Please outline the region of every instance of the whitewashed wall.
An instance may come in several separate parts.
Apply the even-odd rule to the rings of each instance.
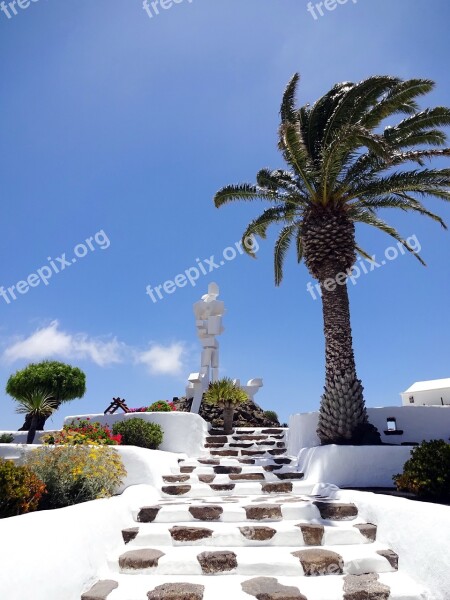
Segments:
[[[384,443],[400,445],[404,442],[417,442],[428,441],[432,439],[443,439],[449,442],[450,434],[450,407],[435,406],[423,407],[396,406],[384,408],[368,408],[369,421],[378,428]],[[291,415],[289,422],[288,453],[296,456],[302,448],[308,448],[320,445],[320,441],[316,433],[319,412]],[[387,428],[387,420],[390,416],[396,418],[397,428],[404,431],[403,435],[385,435],[384,432]]]

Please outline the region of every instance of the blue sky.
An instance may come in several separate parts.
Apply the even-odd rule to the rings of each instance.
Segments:
[[[283,420],[293,413],[317,410],[323,385],[324,355],[320,302],[307,293],[308,272],[289,255],[282,287],[274,288],[272,265],[272,236],[260,245],[257,261],[242,255],[154,304],[145,292],[196,265],[196,259],[221,258],[223,250],[238,241],[247,222],[262,209],[259,205],[235,205],[216,210],[211,197],[224,184],[253,180],[258,168],[284,166],[276,145],[279,105],[284,86],[296,70],[302,74],[298,103],[312,102],[339,80],[355,81],[374,74],[433,78],[437,83],[436,91],[424,99],[424,105],[450,104],[448,72],[448,25],[450,10],[447,1],[351,0],[314,19],[303,0],[185,0],[149,18],[139,0],[82,0],[67,2],[39,0],[9,16],[0,11],[1,90],[0,101],[2,218],[0,222],[0,285],[9,288],[44,266],[61,265],[56,257],[77,261],[14,298],[0,298],[1,389],[11,373],[31,362],[53,357],[81,367],[88,374],[86,397],[63,407],[53,418],[52,426],[59,426],[64,415],[103,411],[113,396],[123,396],[132,407],[183,394],[187,375],[198,369],[199,353],[191,304],[205,292],[209,281],[217,281],[227,308],[221,345],[222,374],[243,380],[263,376],[265,385],[256,398],[265,409],[275,409]],[[405,236],[416,236],[429,267],[424,268],[412,257],[401,255],[350,284],[355,352],[369,407],[399,404],[399,393],[417,380],[449,377],[448,263],[450,234],[426,219],[395,213],[387,215]],[[381,260],[392,242],[387,236],[362,227],[357,232],[362,245]],[[14,429],[23,422],[10,398],[1,391],[0,429]],[[428,204],[450,223],[450,205],[430,200]]]

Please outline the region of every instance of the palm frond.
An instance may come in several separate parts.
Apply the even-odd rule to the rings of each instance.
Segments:
[[[297,224],[292,224],[283,228],[275,244],[274,255],[275,284],[279,286],[283,277],[283,272],[284,260],[294,234],[297,228]]]
[[[226,186],[217,192],[214,198],[214,203],[217,208],[231,201],[242,201],[265,200],[271,202],[279,201],[279,195],[275,192],[271,192],[261,188],[258,186],[250,184],[241,184],[237,185],[230,185]]]

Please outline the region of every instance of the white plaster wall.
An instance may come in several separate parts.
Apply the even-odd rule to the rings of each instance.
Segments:
[[[425,407],[403,406],[382,408],[368,408],[369,421],[379,429],[383,442],[399,445],[403,442],[420,442],[433,439],[443,439],[449,442],[450,434],[450,407],[434,406]],[[316,433],[319,412],[292,415],[289,421],[288,452],[292,455],[297,455],[301,448],[307,448],[320,445],[320,441]],[[386,423],[388,417],[395,417],[397,422],[397,428],[403,430],[404,434],[400,436],[388,436],[383,433],[387,428]]]
[[[56,510],[38,512],[0,520],[0,563],[1,567],[0,584],[0,598],[7,600],[79,600],[82,592],[90,588],[97,579],[98,572],[106,565],[106,555],[113,549],[122,545],[121,529],[132,526],[131,511],[137,507],[157,502],[159,495],[154,487],[147,486],[133,486],[122,495],[110,499],[98,500]]]
[[[403,405],[410,407],[419,407],[424,405],[429,406],[433,405],[438,406],[442,406],[442,401],[445,406],[450,406],[450,388],[442,388],[442,389],[418,391],[419,392],[406,392],[401,394]],[[412,405],[409,400],[410,395],[414,397],[414,402]]]
[[[362,487],[376,487],[387,488],[394,487],[392,476],[402,472],[404,464],[410,457],[411,447],[397,446],[344,446],[328,445],[301,449],[299,453],[298,470],[305,474],[305,482],[325,482],[341,487],[357,488]]]
[[[431,591],[433,595],[432,600],[450,600],[450,574],[448,552],[448,546],[450,538],[450,507],[436,504],[426,503],[364,492],[340,491],[337,496],[345,501],[352,501],[357,504],[360,516],[367,522],[378,524],[378,540],[392,548],[400,557],[399,568]]]
[[[204,447],[205,437],[208,432],[208,423],[201,417],[197,414],[192,413],[174,412],[169,413],[157,412],[152,413],[133,413],[109,415],[99,414],[70,416],[65,418],[64,424],[70,424],[73,420],[90,418],[91,420],[106,424],[111,427],[115,423],[137,417],[149,422],[160,424],[164,432],[163,441],[159,449],[163,451],[183,453],[191,457],[197,457],[204,453]]]

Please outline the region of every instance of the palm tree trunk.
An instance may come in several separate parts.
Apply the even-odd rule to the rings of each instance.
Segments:
[[[223,410],[224,430],[224,434],[229,434],[233,433],[233,425],[234,411],[234,407],[232,406],[225,406]]]
[[[27,440],[26,444],[32,444],[34,441],[35,436],[38,428],[39,420],[40,415],[33,414],[31,420],[30,428],[28,431]]]
[[[322,397],[318,429],[317,432],[323,444],[346,444],[357,443],[368,423],[368,418],[363,396],[363,386],[357,376],[353,349],[349,302],[347,286],[346,282],[340,285],[335,280],[341,270],[331,262],[327,265],[323,265],[319,278],[322,288],[322,301],[325,343],[326,373],[324,393]]]

